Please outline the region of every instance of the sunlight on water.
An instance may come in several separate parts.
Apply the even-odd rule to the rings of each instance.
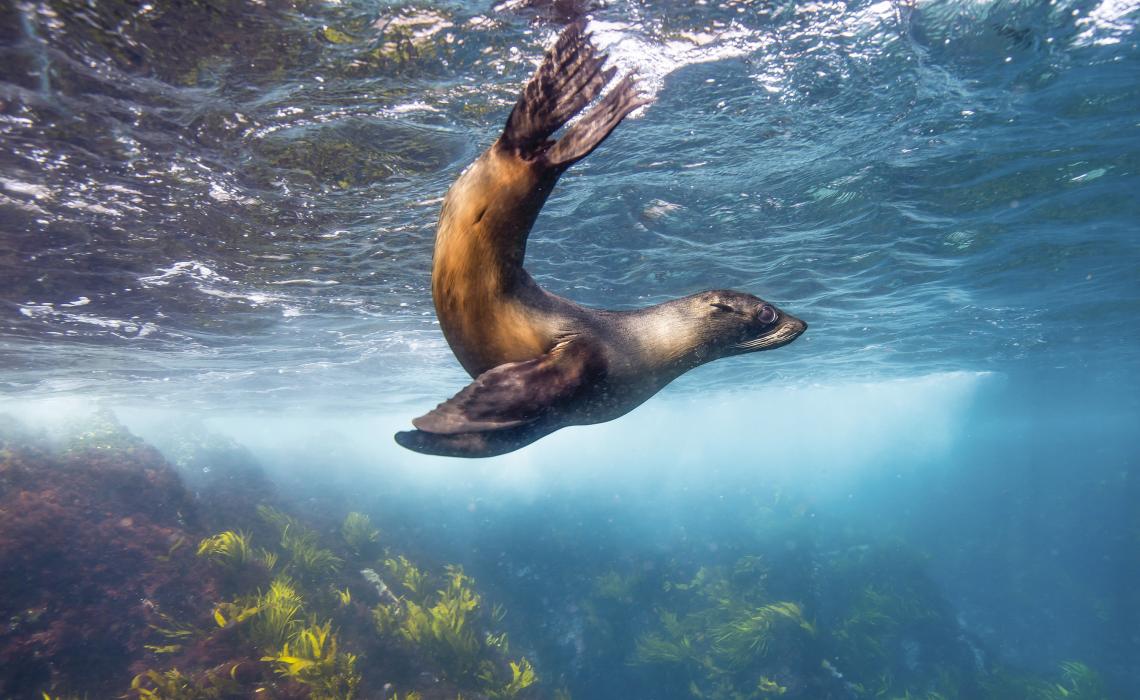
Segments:
[[[407,424],[408,415],[290,411],[286,414],[213,411],[198,415],[123,407],[114,409],[129,429],[161,448],[169,446],[179,426],[199,425],[202,431],[230,438],[250,449],[261,462],[304,473],[320,463],[320,475],[365,483],[376,478],[394,479],[407,488],[432,492],[442,484],[454,484],[450,498],[527,499],[555,492],[610,494],[619,491],[697,493],[774,483],[793,484],[826,498],[840,496],[859,479],[907,464],[906,471],[943,458],[960,437],[961,424],[979,387],[999,380],[986,374],[952,373],[905,380],[770,389],[703,396],[686,394],[654,401],[611,423],[563,430],[527,449],[501,457],[470,462],[410,455],[394,444],[390,436]],[[30,403],[20,410],[38,423],[48,419],[70,423],[93,407],[78,400]]]
[[[248,621],[274,579],[301,592],[305,620],[339,639],[335,697],[410,697],[525,697],[600,700],[956,698],[962,700],[1124,700],[1140,696],[1140,441],[1140,243],[1139,0],[867,0],[766,3],[759,0],[507,0],[499,2],[0,0],[0,619],[0,697],[129,697],[189,683],[206,696],[314,695]],[[756,293],[808,322],[809,331],[786,348],[718,361],[689,373],[621,420],[560,431],[510,455],[486,460],[429,459],[398,448],[391,435],[470,382],[439,331],[429,290],[434,227],[447,187],[498,135],[524,83],[563,24],[587,13],[595,41],[655,99],[559,181],[528,239],[526,267],[545,288],[588,306],[627,309],[720,287]],[[483,598],[463,669],[413,626],[408,601],[430,611],[450,585]],[[197,554],[199,542],[226,532],[237,546],[230,561]],[[533,662],[540,691],[513,689]]]

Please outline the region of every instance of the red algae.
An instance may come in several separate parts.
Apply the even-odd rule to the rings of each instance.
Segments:
[[[65,450],[0,437],[0,590],[0,615],[9,622],[0,632],[0,669],[0,697],[30,697],[60,685],[107,697],[120,694],[133,675],[131,661],[146,656],[145,644],[156,644],[154,626],[165,616],[174,620],[207,609],[217,594],[213,572],[194,556],[194,545],[201,533],[194,523],[194,507],[178,476],[155,449],[122,434],[114,446],[80,444]]]
[[[379,632],[373,610],[386,604],[359,570],[381,566],[388,547],[354,547],[346,538],[328,537],[269,504],[275,501],[273,486],[245,452],[200,452],[213,465],[204,481],[190,468],[195,490],[187,489],[179,469],[104,413],[96,416],[96,429],[60,444],[31,435],[0,414],[0,613],[7,622],[0,630],[0,698],[55,696],[105,697],[334,698],[383,698],[416,690],[424,700],[488,697],[472,684],[483,681],[451,679],[432,654],[391,631]],[[306,602],[296,631],[322,624],[340,644],[337,675],[316,679],[286,674],[280,660],[289,657],[251,632],[248,614],[260,615],[270,586],[296,586]],[[221,527],[235,528],[224,532],[245,547],[240,565],[229,565],[200,551],[200,545]],[[509,678],[506,659],[484,648],[487,673]],[[318,554],[326,569],[304,569],[299,558],[305,552]],[[320,532],[341,532],[328,521]]]

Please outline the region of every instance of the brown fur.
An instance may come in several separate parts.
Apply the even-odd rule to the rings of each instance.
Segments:
[[[437,229],[432,274],[432,294],[441,328],[456,357],[476,381],[413,423],[418,429],[397,433],[396,440],[407,448],[430,454],[471,457],[491,456],[515,450],[561,427],[609,421],[633,409],[687,370],[720,357],[782,346],[801,334],[807,325],[754,296],[726,290],[704,292],[643,309],[621,312],[588,309],[543,290],[523,268],[527,237],[553,186],[568,166],[592,152],[630,112],[648,101],[637,95],[633,78],[625,77],[581,119],[565,129],[557,142],[549,138],[597,96],[612,77],[578,22],[564,32],[524,90],[501,137],[456,180],[445,197]]]
[[[532,281],[522,267],[527,235],[554,181],[541,164],[526,161],[494,145],[458,178],[447,194],[438,225],[432,275],[432,295],[443,332],[461,364],[473,377],[500,364],[532,358],[548,351],[556,342],[551,330],[517,294],[519,287]]]

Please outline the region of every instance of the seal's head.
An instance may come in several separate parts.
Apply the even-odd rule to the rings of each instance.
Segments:
[[[698,326],[705,357],[710,359],[781,347],[793,341],[807,329],[807,323],[782,311],[772,304],[750,294],[728,290],[715,290],[691,296],[693,312],[700,314],[702,321]]]

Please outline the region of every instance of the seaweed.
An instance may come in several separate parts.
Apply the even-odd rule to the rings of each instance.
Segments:
[[[581,567],[563,582],[569,599],[559,620],[556,605],[512,607],[512,618],[534,635],[511,641],[503,625],[507,608],[490,602],[462,566],[431,567],[380,537],[370,519],[357,512],[312,523],[276,504],[236,513],[200,515],[212,502],[193,503],[157,454],[126,438],[91,434],[59,455],[0,446],[0,581],[12,595],[0,601],[6,625],[0,634],[0,696],[56,698],[75,696],[199,700],[244,697],[407,700],[462,697],[502,700],[539,697],[540,676],[557,678],[583,696],[594,696],[604,676],[612,696],[744,700],[825,698],[923,700],[1103,700],[1121,696],[1084,662],[1067,661],[1053,674],[1037,675],[1005,667],[960,626],[926,571],[923,555],[898,543],[865,544],[817,553],[748,550],[745,545],[669,553],[657,560],[641,556]],[[553,687],[549,697],[568,700],[569,689]],[[554,597],[548,578],[540,595]],[[200,522],[219,523],[213,535]]]
[[[344,562],[330,550],[320,546],[316,532],[300,526],[285,526],[281,536],[281,545],[289,557],[289,568],[300,578],[311,583],[330,578],[338,572]]]
[[[427,651],[440,665],[446,676],[457,681],[470,681],[479,673],[481,664],[480,653],[482,647],[472,621],[481,599],[473,590],[473,582],[458,565],[447,568],[447,586],[439,591],[436,601],[431,607],[407,600],[397,632],[407,641]]]
[[[265,522],[279,531],[281,549],[288,558],[287,570],[298,578],[310,583],[318,582],[335,576],[343,564],[343,560],[331,550],[320,546],[318,534],[305,526],[295,518],[274,507],[263,504],[257,507],[257,513]],[[276,565],[278,558],[274,557],[271,564]]]
[[[385,559],[384,566],[387,571],[403,589],[406,596],[416,600],[422,601],[426,591],[427,575],[404,556],[399,554],[397,557]]]
[[[537,670],[527,657],[507,659],[507,633],[494,627],[506,616],[502,606],[484,606],[473,580],[458,567],[447,567],[435,587],[436,576],[402,553],[388,558],[383,567],[399,596],[370,568],[362,579],[345,571],[344,560],[362,559],[380,551],[378,531],[364,515],[348,514],[335,540],[324,543],[313,526],[274,504],[257,507],[260,525],[247,513],[230,513],[214,534],[196,529],[197,509],[213,502],[193,503],[168,465],[133,438],[98,433],[71,445],[63,458],[44,452],[23,454],[0,444],[0,486],[16,485],[0,491],[0,582],[15,594],[0,601],[8,623],[0,635],[0,696],[50,698],[78,688],[94,697],[194,700],[243,697],[347,699],[360,696],[390,699],[392,686],[400,686],[403,696],[519,698],[538,682]],[[386,632],[374,620],[382,609],[390,611],[391,623]],[[254,546],[268,525],[270,545]],[[249,531],[227,526],[234,522],[253,523]]]
[[[496,681],[493,674],[487,674],[481,677],[488,688],[487,695],[491,700],[508,700],[515,697],[521,692],[537,682],[538,678],[531,663],[523,657],[518,663],[509,662],[513,678],[500,688],[494,688]]]
[[[242,567],[255,560],[256,556],[250,544],[250,537],[244,532],[230,530],[205,538],[201,541],[197,550],[197,555],[205,557],[226,567],[234,569]]]
[[[138,675],[132,680],[130,688],[139,700],[218,700],[240,694],[240,684],[231,677],[213,672],[207,672],[202,680],[196,680],[175,668],[162,672],[150,670]]]
[[[409,597],[399,599],[397,604],[382,604],[373,609],[374,623],[381,634],[398,636],[413,647],[428,655],[446,678],[463,687],[476,690],[495,700],[510,698],[539,681],[533,665],[525,658],[507,663],[512,674],[509,680],[500,680],[496,656],[507,652],[509,645],[507,634],[481,630],[477,620],[482,615],[481,598],[474,590],[475,581],[459,566],[451,564],[445,568],[445,586],[436,592],[434,597],[421,593],[419,602]],[[401,584],[409,594],[414,594],[425,588],[426,576],[404,556],[388,560],[388,569],[403,576]],[[494,622],[500,622],[506,614],[502,606],[492,606],[490,618]]]
[[[302,623],[303,601],[292,581],[287,576],[279,576],[273,580],[266,592],[258,596],[250,619],[248,631],[251,641],[258,647],[263,649],[279,647],[295,637],[299,633]]]
[[[286,641],[278,653],[265,656],[260,659],[276,665],[278,674],[298,681],[309,688],[311,700],[350,700],[355,697],[361,676],[355,671],[356,655],[338,652],[336,636],[331,633],[331,620],[321,625],[311,624],[297,633],[290,641]]]
[[[349,512],[341,527],[341,535],[345,542],[353,551],[357,557],[366,557],[380,540],[380,531],[373,527],[369,516],[356,512]]]
[[[787,674],[783,668],[799,665],[808,641],[816,635],[815,627],[805,619],[801,605],[791,601],[770,600],[765,584],[766,568],[758,557],[744,557],[731,566],[703,567],[687,582],[664,582],[662,587],[671,597],[670,607],[659,607],[657,626],[637,639],[632,661],[636,665],[674,668],[677,679],[687,679],[689,696],[699,698],[751,698],[781,694],[778,688],[787,688],[772,678]]]
[[[795,603],[784,601],[769,604],[754,608],[725,603],[724,607],[727,619],[712,630],[713,650],[735,667],[744,667],[752,663],[756,657],[766,657],[778,640],[787,636],[780,633],[790,625],[814,636],[815,628],[804,619],[800,606]]]

